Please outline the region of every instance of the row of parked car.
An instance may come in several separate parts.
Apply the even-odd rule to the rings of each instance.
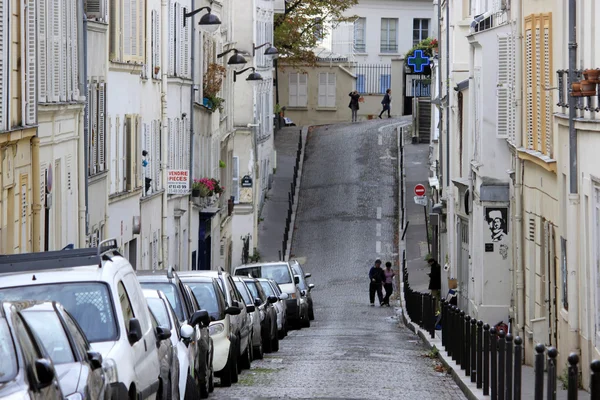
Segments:
[[[176,271],[172,269],[152,271],[135,271],[127,260],[119,254],[116,239],[101,242],[98,248],[78,249],[0,256],[0,398],[59,399],[195,399],[208,397],[215,387],[214,376],[223,387],[237,382],[240,369],[250,368],[252,361],[279,349],[279,341],[285,337],[289,329],[307,327],[314,316],[311,292],[314,286],[306,281],[310,277],[296,260],[245,265],[235,268],[231,274],[221,269],[217,271]]]

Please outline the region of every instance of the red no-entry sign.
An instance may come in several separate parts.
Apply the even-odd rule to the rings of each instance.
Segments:
[[[425,195],[426,191],[425,187],[421,184],[417,184],[414,189],[414,191],[415,195],[421,197]]]

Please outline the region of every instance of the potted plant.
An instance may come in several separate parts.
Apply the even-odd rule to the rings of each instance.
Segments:
[[[596,89],[597,85],[594,81],[584,80],[580,82],[581,86],[581,87],[582,96],[592,96],[596,95]]]
[[[221,104],[225,100],[217,96],[218,93],[221,89],[226,73],[226,68],[221,65],[214,63],[210,63],[203,77],[203,95],[204,93],[203,105],[208,108],[212,109],[213,113],[217,109],[222,109]]]
[[[222,168],[226,168],[226,163],[224,161],[220,160],[219,161],[219,167]]]
[[[192,197],[200,197],[201,187],[202,186],[199,180],[198,179],[194,179],[194,180],[192,183]]]
[[[571,96],[576,97],[580,97],[582,96],[581,89],[581,82],[573,82],[571,85]]]
[[[599,78],[600,74],[600,70],[598,69],[588,69],[583,72],[583,74],[585,79],[593,83],[600,83]]]
[[[214,194],[218,194],[219,195],[223,193],[225,189],[225,187],[223,186],[221,186],[220,181],[214,178],[211,178],[212,185]]]

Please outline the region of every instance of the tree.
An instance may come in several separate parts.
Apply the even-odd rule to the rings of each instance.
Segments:
[[[358,0],[292,0],[286,3],[285,13],[275,15],[274,22],[274,42],[279,52],[279,56],[286,65],[315,65],[316,57],[313,51],[317,44],[327,33],[326,26],[334,26],[342,22],[354,21],[357,16],[344,16],[343,13],[358,2]]]

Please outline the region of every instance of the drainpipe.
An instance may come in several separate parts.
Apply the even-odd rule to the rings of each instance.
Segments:
[[[441,61],[440,57],[442,53],[441,38],[441,30],[442,22],[441,24],[442,17],[441,4],[442,0],[438,0],[434,2],[434,6],[438,5],[437,6],[438,18],[438,28],[437,32],[438,44],[438,58],[437,63],[436,72],[438,87],[438,99],[440,100],[440,104],[438,108],[438,121],[440,128],[443,120],[443,110],[441,102],[442,96],[442,86],[443,78],[441,72]],[[441,130],[436,127],[438,130],[438,166],[443,162],[443,152],[441,136]],[[443,173],[443,168],[437,168],[436,174],[439,179],[439,173]]]
[[[79,64],[78,68],[81,72],[79,75],[79,90],[80,94],[84,94],[86,100],[84,105],[83,120],[83,141],[79,140],[79,153],[84,155],[79,157],[79,216],[80,226],[79,247],[86,247],[89,234],[88,191],[88,174],[89,170],[88,166],[89,158],[88,150],[89,146],[89,110],[87,76],[87,56],[88,52],[87,33],[87,16],[85,15],[84,0],[79,0],[79,10],[83,23],[78,25],[78,36],[81,40],[78,41]],[[85,235],[81,234],[85,231]]]
[[[33,194],[32,216],[33,226],[32,252],[41,252],[41,211],[43,206],[40,201],[41,197],[40,189],[41,185],[39,173],[32,173],[32,182],[33,186],[32,190]],[[32,138],[32,163],[33,167],[38,168],[40,164],[39,161],[39,152],[40,140],[38,136]],[[45,190],[44,195],[45,197]]]
[[[162,264],[161,268],[165,270],[168,266],[169,255],[168,250],[168,236],[167,232],[168,220],[168,205],[167,182],[168,138],[167,92],[168,80],[167,81],[168,51],[169,20],[168,15],[168,0],[161,0],[161,69],[162,73],[161,78],[161,135],[162,133],[161,142],[162,149],[161,156],[161,179],[164,185],[162,197],[162,216],[161,223],[162,255],[161,260]]]
[[[568,316],[571,332],[577,333],[579,328],[578,285],[578,255],[579,231],[577,225],[579,221],[578,215],[579,199],[578,187],[577,148],[577,134],[574,123],[576,116],[576,106],[574,96],[569,96],[569,171],[569,203],[567,207],[567,238],[569,238],[567,244],[567,260],[568,274],[567,283],[570,290],[568,292]],[[568,46],[569,52],[569,78],[570,82],[575,82],[576,78],[577,39],[576,24],[576,0],[569,0],[569,11],[568,20],[569,42]],[[575,348],[580,347],[576,344]]]
[[[446,0],[446,55],[445,53],[446,61],[446,85],[447,103],[446,110],[447,108],[446,117],[446,170],[445,174],[446,178],[446,188],[450,187],[450,148],[449,143],[450,136],[449,132],[450,126],[450,105],[451,101],[450,94],[450,59],[449,55],[450,41],[450,33],[449,35],[450,25],[449,0]]]
[[[469,146],[469,150],[468,154],[471,162],[474,159],[474,139],[476,134],[475,131],[477,128],[475,125],[475,92],[476,88],[474,79],[475,65],[475,48],[474,44],[470,42],[469,55],[469,96],[468,119],[470,123],[468,146]],[[467,211],[469,216],[472,212],[472,205],[474,201],[473,184],[473,177],[474,173],[470,161],[467,173],[468,175],[468,184],[469,202],[465,203],[465,207],[471,204],[471,209]],[[473,230],[471,222],[468,226],[470,238]],[[469,254],[472,254],[472,239],[469,242]],[[473,220],[469,217],[469,221]],[[460,288],[461,292],[464,288]],[[457,236],[457,243],[459,239]]]
[[[513,22],[516,26],[515,43],[515,51],[517,55],[517,61],[515,65],[515,117],[516,121],[515,128],[515,190],[515,222],[516,228],[515,232],[516,280],[516,311],[517,329],[524,333],[525,325],[525,312],[526,306],[524,292],[525,273],[523,257],[524,257],[523,247],[523,216],[522,218],[523,200],[522,186],[523,178],[523,162],[518,155],[518,151],[522,146],[522,120],[522,63],[520,59],[523,50],[522,35],[521,10],[521,0],[515,0],[513,4],[514,16]],[[526,337],[523,333],[522,337]]]
[[[189,152],[190,156],[189,172],[190,186],[192,185],[194,173],[194,113],[195,85],[194,86],[195,78],[195,26],[192,19],[190,22],[191,36],[191,55],[190,59],[191,65],[190,72],[191,70],[192,85],[191,85],[189,117],[190,123],[190,142]],[[189,198],[188,215],[188,249],[193,249],[192,248],[192,221],[193,199],[191,194]],[[190,250],[187,254],[189,270],[194,269],[192,265],[192,256],[191,258],[192,251]],[[192,10],[196,10],[195,0],[192,0],[191,6]]]

